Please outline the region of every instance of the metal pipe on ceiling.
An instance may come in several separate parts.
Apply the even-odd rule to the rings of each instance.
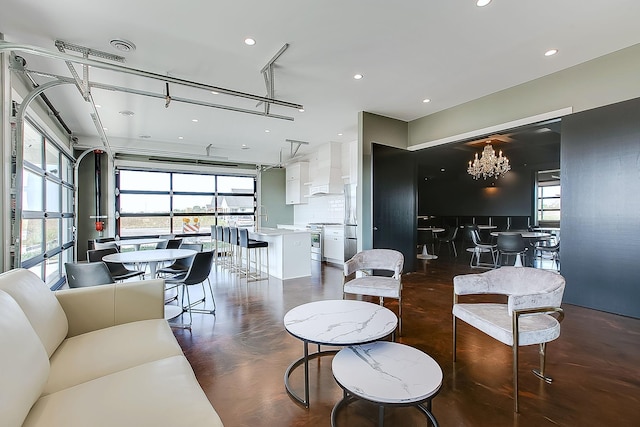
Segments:
[[[0,40],[0,52],[5,51],[19,51],[34,54],[39,56],[71,62],[111,71],[118,72],[180,85],[199,89],[221,93],[232,96],[258,101],[289,108],[302,109],[302,105],[276,99],[233,90],[179,78],[168,76],[128,67],[121,65],[108,63],[87,58],[70,55],[65,53],[52,51],[35,46],[13,43]]]
[[[294,121],[293,117],[268,113],[262,111],[252,110],[220,104],[186,98],[171,96],[171,102],[178,102],[214,108],[227,110],[256,115],[285,120]],[[166,94],[162,94],[125,87],[95,82],[89,82],[89,87],[99,89],[122,92],[166,100]],[[66,77],[46,72],[37,71],[37,70],[26,69],[25,72],[55,79],[67,83],[74,84],[75,82],[73,78]]]

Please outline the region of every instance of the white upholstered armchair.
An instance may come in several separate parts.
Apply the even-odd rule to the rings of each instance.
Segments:
[[[344,263],[343,294],[353,294],[373,296],[379,297],[380,305],[384,305],[384,297],[398,299],[398,331],[401,336],[402,330],[402,299],[401,294],[402,288],[401,277],[404,261],[404,257],[402,253],[395,250],[387,249],[369,249],[358,253]],[[373,275],[374,270],[384,270],[392,273],[392,277]],[[349,276],[353,275],[357,272],[361,272],[363,276],[347,280]]]
[[[557,273],[528,267],[504,267],[480,274],[469,274],[454,277],[453,332],[453,359],[456,360],[456,321],[459,319],[503,343],[513,347],[513,367],[514,411],[518,413],[518,347],[528,345],[539,344],[540,370],[533,373],[548,383],[552,381],[545,373],[545,359],[546,343],[554,340],[560,336],[560,322],[563,317],[561,305],[565,284],[564,278]],[[459,296],[473,294],[497,294],[509,296],[507,303],[460,303]]]

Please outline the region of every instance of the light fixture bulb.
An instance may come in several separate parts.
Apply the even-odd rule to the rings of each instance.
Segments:
[[[544,55],[547,56],[552,56],[558,53],[558,50],[556,49],[551,49],[547,51],[546,51]]]
[[[477,0],[476,5],[479,7],[483,7],[487,5],[492,1],[490,0]]]
[[[363,75],[361,74],[355,74],[354,77],[354,79],[359,80],[363,78]]]
[[[252,38],[246,38],[244,41],[245,44],[251,46],[255,45],[256,43],[256,41]]]

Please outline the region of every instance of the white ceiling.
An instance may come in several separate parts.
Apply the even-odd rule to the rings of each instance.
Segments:
[[[55,39],[126,56],[125,66],[260,96],[267,95],[261,70],[286,42],[290,45],[275,64],[275,99],[304,105],[305,112],[273,105],[271,112],[295,118],[288,121],[174,102],[166,109],[164,100],[96,89],[91,90],[113,151],[152,152],[205,157],[207,145],[212,144],[211,157],[262,164],[277,164],[281,149],[286,160],[290,149],[287,139],[307,141],[311,144],[300,148],[301,155],[328,141],[356,141],[358,111],[365,111],[408,121],[538,78],[640,42],[640,0],[585,1],[581,0],[494,0],[488,7],[478,8],[473,0],[347,0],[268,0],[217,1],[111,0],[107,2],[20,0],[1,0],[0,30],[6,41],[33,45],[56,52]],[[45,92],[83,146],[94,144],[98,136],[86,103],[72,84]],[[164,93],[165,83],[91,68],[90,81]],[[171,84],[170,95],[262,111],[254,102]],[[71,76],[63,62],[22,53],[29,69]],[[123,55],[108,44],[114,37],[131,40],[138,49]],[[557,55],[545,58],[544,52],[552,48],[560,49]],[[258,43],[247,47],[242,40],[250,36]],[[132,118],[117,113],[124,109],[136,113]],[[353,80],[356,73],[364,74],[363,80]],[[48,79],[36,77],[40,85]]]

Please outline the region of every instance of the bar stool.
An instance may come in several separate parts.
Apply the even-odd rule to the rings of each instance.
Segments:
[[[229,260],[229,267],[232,272],[240,271],[242,266],[241,257],[239,262],[237,257],[242,254],[239,246],[238,229],[237,227],[230,227],[229,240],[229,251],[230,255]]]
[[[221,265],[224,269],[229,267],[229,256],[228,258],[230,247],[229,249],[230,243],[230,228],[227,226],[222,226],[222,248],[223,246],[222,254]]]
[[[215,233],[215,241],[214,239],[215,247],[215,252],[214,250],[215,258],[215,264],[217,265],[219,261],[219,257],[221,256],[221,248],[222,248],[224,244],[223,239],[223,228],[221,225],[217,225],[214,230],[213,225],[212,228],[212,236],[214,235],[213,233]]]
[[[242,248],[246,248],[246,263],[245,268],[242,273],[247,279],[247,281],[269,280],[269,259],[268,242],[262,241],[252,240],[248,238],[248,231],[245,227],[238,230],[239,236],[239,247],[242,252]],[[266,276],[262,276],[261,249],[266,249],[267,258],[266,267],[267,267]],[[251,251],[254,250],[254,258],[255,270],[251,272]]]

